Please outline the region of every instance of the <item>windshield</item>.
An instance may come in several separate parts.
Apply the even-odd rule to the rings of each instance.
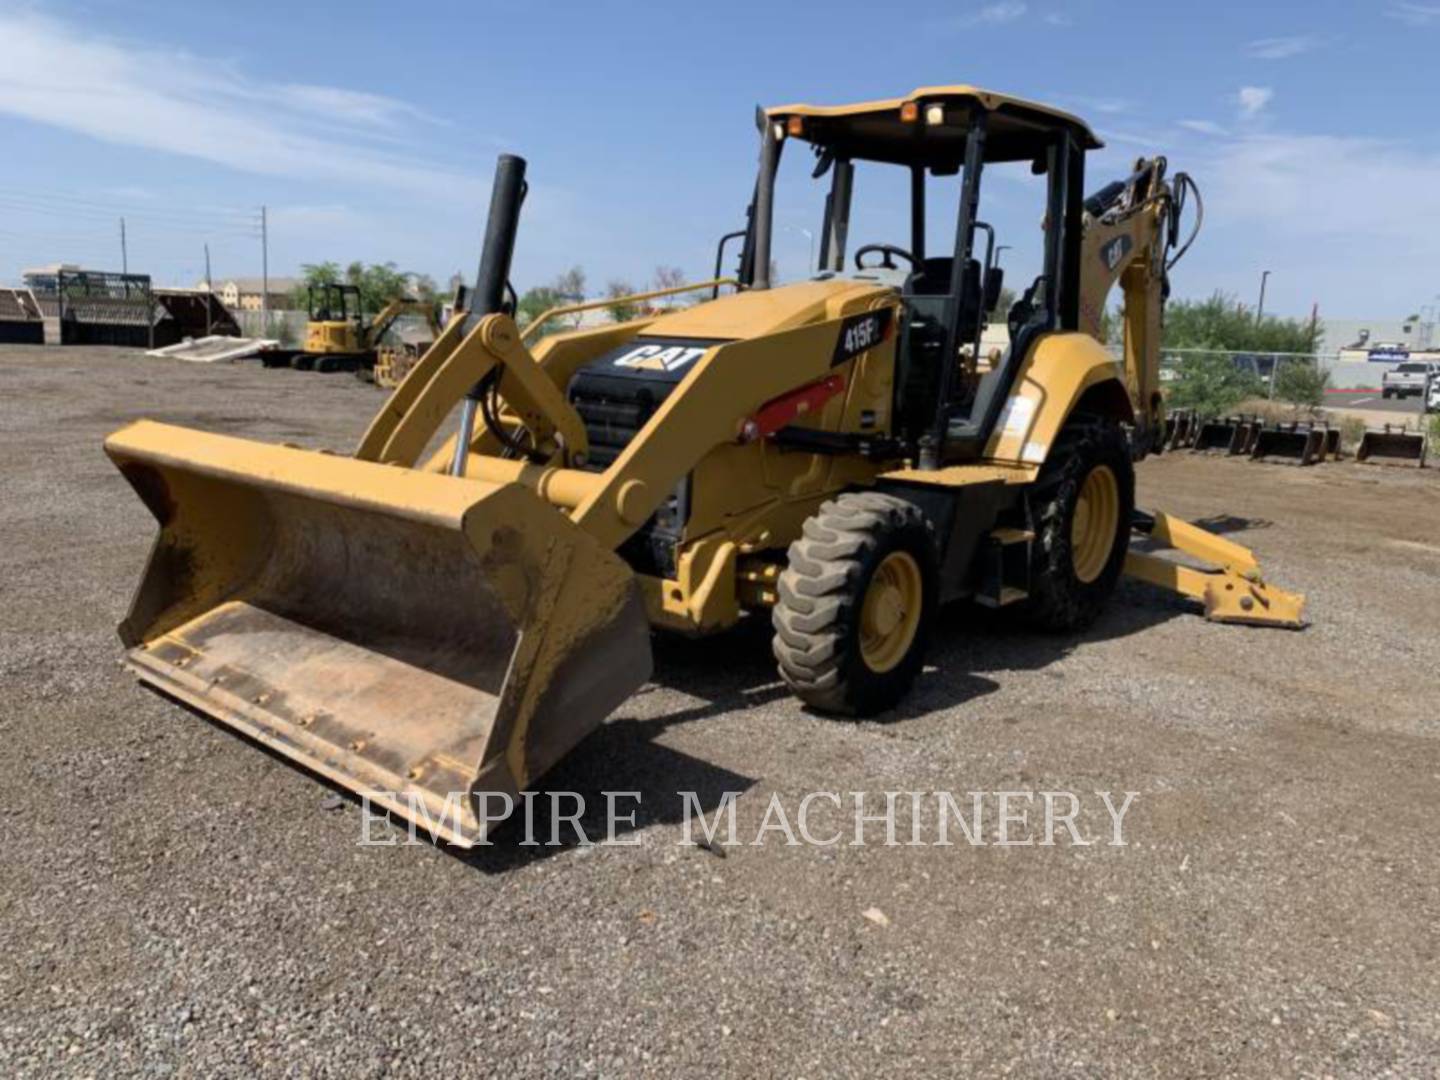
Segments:
[[[928,433],[932,442],[985,438],[1012,381],[1012,338],[1055,324],[1059,248],[1045,223],[1065,217],[1063,137],[1042,154],[1038,171],[1032,160],[983,163],[986,123],[981,119],[969,134],[964,166],[933,168],[837,158],[830,148],[784,137],[776,124],[763,141],[761,182],[757,185],[754,278],[757,287],[836,277],[874,282],[894,289],[904,303],[901,340],[897,357],[895,418],[901,433],[917,438]],[[775,154],[773,188],[766,190],[767,156]]]

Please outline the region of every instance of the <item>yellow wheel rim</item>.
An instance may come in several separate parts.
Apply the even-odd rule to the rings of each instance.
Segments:
[[[875,673],[882,674],[896,667],[909,651],[919,628],[923,604],[923,579],[921,570],[914,557],[903,551],[895,551],[885,557],[873,573],[863,600],[860,618],[860,647],[864,662]]]
[[[1119,526],[1120,503],[1119,484],[1112,470],[1104,465],[1093,468],[1083,483],[1073,516],[1071,531],[1071,547],[1074,572],[1080,583],[1088,584],[1099,578],[1110,560]]]

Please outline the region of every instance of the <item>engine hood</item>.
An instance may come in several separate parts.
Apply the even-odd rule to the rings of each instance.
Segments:
[[[659,316],[642,331],[642,337],[689,338],[714,340],[747,340],[850,314],[869,306],[869,301],[897,294],[894,288],[876,283],[843,279],[810,281],[763,290],[737,293]]]

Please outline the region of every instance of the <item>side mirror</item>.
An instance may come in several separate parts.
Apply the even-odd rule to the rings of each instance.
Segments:
[[[1004,279],[1004,269],[998,266],[991,266],[986,271],[984,281],[982,311],[988,314],[993,311],[1000,300],[1002,294]]]

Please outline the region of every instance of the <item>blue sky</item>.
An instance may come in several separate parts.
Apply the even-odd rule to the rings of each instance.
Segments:
[[[739,225],[755,166],[754,105],[805,101],[828,103],[900,95],[917,86],[963,81],[1056,104],[1085,116],[1109,145],[1091,158],[1090,187],[1124,174],[1133,156],[1160,152],[1197,179],[1207,199],[1206,230],[1174,281],[1182,297],[1224,289],[1253,302],[1262,269],[1271,270],[1267,310],[1396,319],[1436,301],[1440,288],[1440,135],[1433,70],[1440,47],[1440,0],[1183,4],[1147,9],[1108,0],[1021,0],[905,6],[828,2],[703,5],[592,3],[368,3],[18,2],[0,0],[0,146],[0,279],[55,259],[119,266],[118,217],[126,216],[131,264],[163,284],[194,283],[210,243],[216,277],[259,275],[258,206],[270,207],[272,275],[321,259],[388,261],[444,279],[457,268],[473,275],[495,154],[508,149],[530,159],[531,182],[514,274],[522,289],[579,262],[595,290],[613,277],[643,284],[660,262],[705,275],[716,236]],[[776,212],[781,275],[801,273],[820,210],[792,159]],[[897,186],[858,184],[855,243],[904,240]],[[1039,209],[1022,182],[991,187],[1002,243],[1033,236]]]

